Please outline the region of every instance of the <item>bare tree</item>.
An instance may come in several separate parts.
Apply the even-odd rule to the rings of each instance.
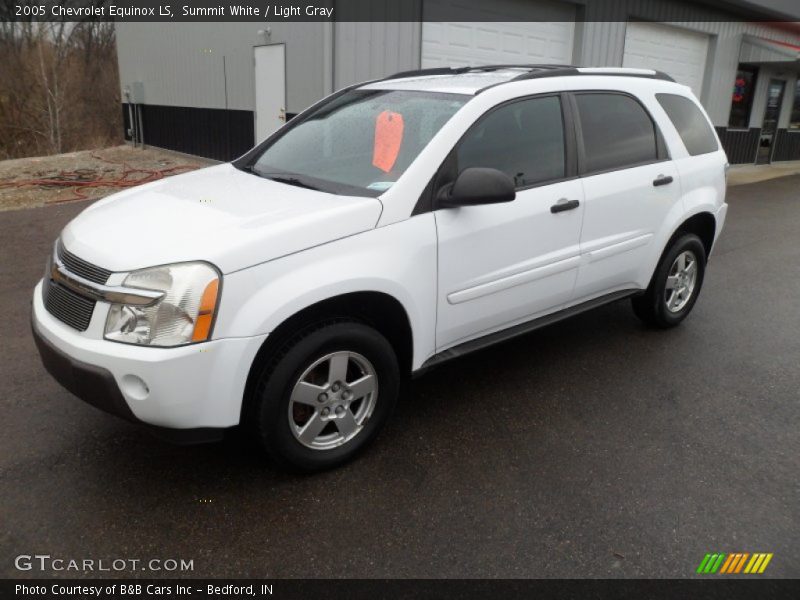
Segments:
[[[76,29],[71,23],[58,22],[56,23],[38,23],[39,31],[37,42],[37,49],[41,79],[41,84],[44,91],[47,116],[47,129],[52,153],[62,153],[62,133],[61,116],[64,108],[65,98],[64,88],[61,82],[61,75],[64,63],[68,56],[72,34]],[[48,56],[46,61],[45,55],[47,51]]]
[[[3,66],[0,70],[0,158],[56,153],[119,142],[121,133],[118,77],[113,23],[90,21],[74,23],[19,21],[0,21],[0,54],[3,58]]]

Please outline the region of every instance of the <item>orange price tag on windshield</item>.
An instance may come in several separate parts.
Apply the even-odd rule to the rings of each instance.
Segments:
[[[402,142],[404,127],[404,122],[401,114],[386,110],[379,114],[376,119],[373,154],[372,164],[385,172],[389,172],[396,162]]]

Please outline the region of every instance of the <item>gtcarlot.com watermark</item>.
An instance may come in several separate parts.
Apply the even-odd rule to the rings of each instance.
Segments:
[[[14,563],[17,570],[27,572],[137,572],[145,571],[156,572],[192,572],[194,568],[194,559],[153,558],[149,559],[129,558],[73,558],[57,557],[46,554],[21,554],[16,557]]]

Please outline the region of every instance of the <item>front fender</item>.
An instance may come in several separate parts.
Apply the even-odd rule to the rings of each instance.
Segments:
[[[436,260],[436,236],[433,215],[429,213],[257,265],[225,275],[221,302],[214,333],[215,338],[239,337],[270,333],[286,320],[309,306],[328,299],[354,292],[380,292],[392,296],[404,307],[412,329],[413,341],[412,368],[418,368],[435,350]]]

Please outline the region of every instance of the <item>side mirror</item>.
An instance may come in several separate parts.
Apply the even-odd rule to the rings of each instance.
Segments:
[[[510,202],[514,200],[516,195],[514,182],[508,175],[496,169],[474,167],[463,170],[452,185],[444,186],[437,195],[437,206],[446,208]]]

